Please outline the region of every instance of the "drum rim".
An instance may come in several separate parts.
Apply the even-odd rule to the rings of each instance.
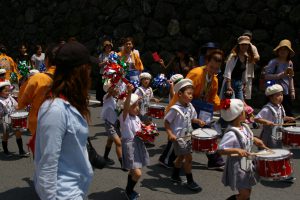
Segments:
[[[214,133],[216,134],[213,136],[205,137],[204,138],[211,139],[218,138],[218,132],[215,130],[211,128],[198,128],[196,129],[192,132],[192,137],[197,135],[198,134],[193,134],[194,133],[198,130],[200,130],[202,131],[202,133],[208,134],[204,131],[202,130],[213,130],[213,134]],[[200,137],[202,138],[204,137],[202,137]]]
[[[196,139],[201,138],[201,140],[206,140],[217,139],[218,138],[216,134],[216,136],[208,137],[196,137],[196,135],[192,135],[192,139]]]
[[[274,161],[280,160],[288,158],[290,158],[294,155],[293,154],[291,151],[284,149],[271,149],[272,151],[277,150],[281,150],[281,151],[283,150],[288,152],[288,154],[284,155],[280,155],[276,156],[272,154],[268,155],[268,156],[272,155],[275,157],[265,157],[261,155],[257,155],[256,158],[258,160]],[[263,149],[262,151],[258,151],[260,152],[264,151]]]
[[[274,181],[283,180],[287,179],[287,178],[292,176],[293,172],[293,168],[290,175],[280,176],[277,178],[267,177],[259,175],[259,177],[261,180],[270,181]]]
[[[15,119],[24,118],[28,117],[29,113],[30,112],[22,111],[20,112],[15,112],[10,114],[10,118]],[[18,113],[22,113],[26,114],[22,116],[15,116],[13,115]]]
[[[150,103],[149,108],[162,108],[164,111],[165,107],[164,106],[157,104],[151,104]]]
[[[283,130],[283,132],[287,132],[293,134],[293,133],[296,134],[300,134],[300,127],[292,126],[287,126],[289,127],[284,127]],[[287,129],[289,128],[293,128],[291,129],[295,128],[299,129],[298,133],[297,131],[292,131]]]

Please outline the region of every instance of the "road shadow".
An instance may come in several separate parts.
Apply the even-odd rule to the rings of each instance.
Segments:
[[[90,126],[95,127],[105,127],[105,124],[103,123],[99,124],[90,125]]]
[[[294,184],[292,183],[285,182],[279,181],[267,181],[261,180],[260,183],[261,184],[267,187],[278,188],[285,188],[290,187]]]
[[[300,149],[290,149],[290,150],[293,154],[293,159],[300,159]]]
[[[28,177],[21,179],[28,183],[28,187],[22,187],[24,188],[17,187],[0,193],[0,199],[3,200],[17,200],[22,199],[39,200],[39,198],[35,191],[33,183],[33,181]]]
[[[10,152],[12,153],[12,157],[7,157],[2,151],[0,154],[0,160],[3,161],[14,161],[22,159],[27,159],[24,157],[20,157],[18,153],[14,152]]]
[[[126,200],[125,193],[124,189],[118,187],[113,189],[112,190],[99,192],[95,193],[92,193],[88,195],[88,200],[114,200],[112,199],[119,200]]]
[[[146,173],[153,178],[147,178],[142,180],[141,183],[141,187],[144,187],[156,192],[159,192],[171,194],[194,194],[199,192],[197,192],[191,191],[191,190],[187,188],[185,184],[181,184],[173,183],[170,178],[172,172],[172,168],[169,169],[164,167],[159,164],[157,164],[146,167],[151,170],[146,172]],[[180,175],[181,175],[183,180],[186,180],[183,170],[181,170]],[[165,191],[167,188],[170,192]]]

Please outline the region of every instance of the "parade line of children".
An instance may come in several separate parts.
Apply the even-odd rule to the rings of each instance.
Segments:
[[[272,129],[277,128],[276,125],[281,124],[285,121],[295,121],[295,118],[286,116],[282,105],[283,95],[281,85],[275,84],[266,89],[265,94],[269,99],[269,103],[265,105],[255,118],[256,123],[263,124],[263,128],[261,138],[255,137],[249,126],[245,123],[245,102],[238,99],[227,99],[222,102],[221,117],[229,124],[219,144],[218,151],[221,155],[227,155],[227,159],[223,174],[222,183],[238,193],[227,199],[250,199],[251,189],[257,183],[258,179],[252,160],[247,159],[251,151],[254,143],[259,149],[282,148],[281,142],[272,135]],[[154,98],[152,89],[149,85],[152,77],[149,73],[145,72],[140,74],[141,87],[137,87],[134,94],[134,85],[127,84],[127,96],[122,105],[122,111],[118,116],[116,112],[116,100],[117,90],[109,81],[104,84],[104,89],[107,93],[104,97],[104,101],[102,111],[102,117],[105,122],[105,126],[108,138],[104,156],[109,164],[114,164],[108,156],[112,143],[116,143],[116,152],[121,165],[122,170],[129,171],[126,189],[126,197],[131,200],[137,199],[141,195],[133,189],[142,175],[142,167],[149,165],[149,155],[144,143],[136,134],[141,131],[143,123],[147,120],[153,120],[147,116],[146,108],[150,106],[150,101],[158,103],[160,101]],[[178,95],[178,100],[175,104],[165,110],[164,125],[167,134],[168,140],[176,156],[173,165],[173,170],[169,180],[178,183],[184,183],[187,187],[193,191],[200,191],[203,189],[195,181],[192,174],[192,146],[191,137],[193,129],[192,124],[197,124],[202,128],[205,124],[203,121],[197,118],[197,113],[191,102],[193,98],[194,89],[192,80],[183,78],[180,74],[176,74],[169,82],[171,86],[170,92],[171,96]],[[183,181],[179,175],[183,166],[187,181]],[[293,182],[296,178],[290,177],[286,180]]]

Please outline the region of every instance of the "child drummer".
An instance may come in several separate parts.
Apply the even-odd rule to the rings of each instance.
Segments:
[[[8,151],[8,143],[9,133],[11,126],[9,118],[9,115],[13,113],[16,109],[18,104],[11,94],[11,85],[9,81],[7,80],[1,80],[0,85],[0,116],[2,120],[2,124],[1,128],[3,132],[2,141],[2,145],[4,152],[4,154],[8,157],[12,157],[12,153]],[[19,149],[19,155],[22,157],[28,157],[29,153],[24,151],[22,137],[21,138],[22,133],[18,130],[17,129],[15,133],[16,137],[16,141]]]
[[[262,140],[268,147],[273,148],[282,148],[282,125],[285,121],[288,122],[294,122],[296,118],[287,116],[286,117],[284,107],[282,106],[283,96],[283,90],[282,86],[278,84],[274,84],[273,86],[267,87],[264,94],[268,97],[269,101],[255,117],[255,122],[263,124],[263,128],[260,136]],[[291,177],[283,181],[290,182],[294,183],[292,182],[297,178]]]
[[[166,115],[164,119],[166,131],[168,135],[168,139],[173,142],[174,149],[176,157],[175,164],[171,178],[173,182],[181,183],[182,181],[179,175],[181,167],[184,160],[184,169],[187,179],[187,184],[188,188],[194,191],[200,191],[201,187],[193,180],[192,171],[192,147],[191,143],[192,123],[196,123],[202,126],[202,121],[197,118],[197,114],[194,108],[190,102],[191,102],[193,98],[193,94],[194,90],[192,82],[190,79],[183,79],[175,84],[174,89],[178,96],[178,101],[168,110]]]
[[[231,200],[240,199],[245,200],[250,199],[251,189],[257,182],[255,175],[254,168],[253,164],[251,159],[247,159],[250,153],[253,143],[257,146],[263,148],[267,148],[261,140],[253,136],[253,134],[251,130],[247,124],[243,123],[245,120],[245,113],[244,104],[241,100],[237,99],[228,99],[221,104],[222,108],[221,113],[221,117],[226,121],[230,123],[229,127],[225,133],[219,145],[219,153],[224,155],[228,155],[226,162],[224,171],[222,181],[225,186],[229,186],[233,191],[238,190],[239,194],[230,196],[227,200]],[[237,156],[230,156],[234,154],[237,154]]]
[[[154,98],[152,89],[150,86],[150,82],[152,77],[150,73],[146,72],[144,72],[140,74],[139,79],[140,77],[141,86],[136,89],[135,94],[136,94],[140,97],[141,101],[141,106],[140,104],[141,109],[140,111],[142,119],[140,120],[145,121],[147,121],[152,120],[148,117],[146,117],[147,111],[148,106],[149,108],[150,101],[158,103],[159,101],[158,99]]]

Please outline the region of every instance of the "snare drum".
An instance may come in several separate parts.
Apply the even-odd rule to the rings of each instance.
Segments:
[[[196,152],[203,152],[210,153],[214,153],[216,152],[218,147],[217,138],[218,133],[214,130],[209,128],[201,128],[194,130],[192,133],[192,150]]]
[[[13,113],[10,115],[12,128],[16,130],[27,130],[28,124],[27,117],[28,119],[28,112],[23,111],[19,111],[14,113]]]
[[[289,151],[284,149],[271,149],[276,153],[272,154],[260,155],[256,157],[257,161],[257,170],[260,177],[264,180],[274,181],[277,180],[282,180],[287,178],[290,177],[293,171],[291,159],[293,154]],[[258,153],[262,153],[266,150],[263,150]]]
[[[149,104],[148,111],[147,115],[153,117],[153,118],[162,119],[164,118],[164,114],[165,110],[164,106],[163,106],[156,104],[151,104],[150,106]]]
[[[289,126],[291,127],[287,127],[283,128],[283,130],[282,141],[284,145],[295,147],[300,147],[300,127],[295,127]]]

